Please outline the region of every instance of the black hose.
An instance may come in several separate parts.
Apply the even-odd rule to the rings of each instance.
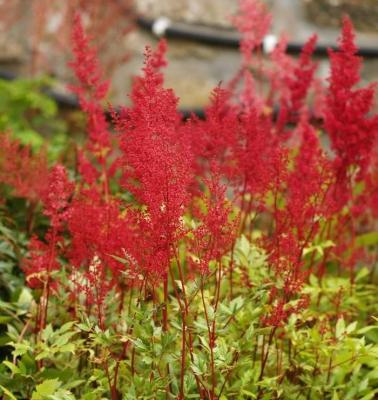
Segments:
[[[164,36],[168,38],[183,39],[205,44],[216,46],[221,46],[235,48],[239,48],[240,36],[237,32],[230,30],[224,30],[207,27],[192,25],[181,23],[171,23],[171,21],[164,31]],[[159,20],[150,19],[142,17],[138,17],[137,22],[140,27],[153,33],[154,27]]]
[[[183,23],[175,23],[168,20],[164,29],[157,34],[156,29],[159,19],[150,19],[143,17],[138,17],[137,22],[140,27],[153,33],[159,35],[174,39],[183,39],[209,45],[233,48],[239,48],[240,44],[240,36],[236,31],[209,27],[200,26]],[[366,58],[378,58],[378,48],[374,47],[360,47],[357,53],[360,56]],[[327,56],[329,49],[337,50],[337,46],[331,45],[318,44],[315,48],[314,55],[319,56]],[[287,53],[292,54],[300,54],[304,45],[300,43],[293,42],[289,42],[287,46]]]
[[[42,92],[57,103],[61,108],[75,110],[80,109],[80,105],[77,96],[69,93],[65,93],[59,92],[53,89],[48,87],[42,88]],[[204,118],[204,111],[198,107],[194,109],[183,109],[179,110],[184,120],[190,118],[193,114],[200,118]],[[7,70],[0,69],[0,79],[8,81],[16,80],[19,77],[14,73]],[[111,112],[105,109],[105,115],[110,122],[112,118]],[[120,107],[116,107],[112,110],[117,113],[117,109]]]

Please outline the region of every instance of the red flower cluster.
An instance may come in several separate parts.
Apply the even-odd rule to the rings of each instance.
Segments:
[[[46,187],[48,173],[47,158],[44,148],[38,154],[34,154],[29,146],[22,146],[17,140],[12,140],[9,134],[0,134],[0,183],[4,183],[12,188],[15,195],[29,200],[32,204],[36,204],[42,197]]]
[[[50,171],[46,187],[41,197],[44,207],[44,214],[50,218],[50,227],[45,236],[45,240],[42,241],[35,237],[29,242],[29,258],[25,260],[23,267],[29,284],[33,287],[45,285],[49,285],[51,272],[59,268],[59,263],[57,262],[58,248],[61,244],[62,239],[61,235],[64,229],[64,223],[67,219],[69,215],[69,203],[73,190],[73,184],[69,182],[65,168],[58,164]]]
[[[242,35],[241,42],[241,51],[244,59],[244,63],[248,65],[252,58],[252,52],[260,46],[265,36],[269,31],[271,23],[271,14],[269,13],[265,4],[258,0],[241,0],[239,3],[239,14],[231,19]]]
[[[208,197],[204,196],[200,205],[194,210],[193,214],[197,221],[198,225],[192,232],[192,237],[189,243],[189,251],[192,256],[191,264],[195,270],[199,270],[203,274],[209,272],[209,265],[211,261],[220,262],[222,257],[230,251],[235,240],[238,230],[238,219],[231,220],[230,215],[232,210],[230,204],[226,199],[226,186],[220,183],[220,176],[215,170],[210,179],[206,179],[204,182],[208,191]]]
[[[147,47],[144,76],[136,79],[130,96],[133,103],[133,107],[123,109],[118,121],[118,129],[121,136],[121,148],[123,152],[124,178],[124,185],[135,198],[142,208],[138,220],[146,235],[150,238],[152,246],[144,250],[150,255],[145,267],[153,272],[162,268],[166,272],[172,251],[171,247],[181,235],[181,219],[189,200],[188,188],[192,179],[191,168],[191,155],[188,144],[180,129],[181,118],[177,111],[177,100],[172,90],[163,88],[163,77],[158,68],[165,65],[164,56],[166,45],[162,40],[157,51],[153,52]]]
[[[77,86],[71,86],[71,90],[78,95],[81,107],[88,117],[88,125],[87,127],[89,139],[89,145],[99,159],[105,157],[110,148],[110,135],[101,102],[106,97],[110,83],[102,78],[102,72],[97,57],[96,50],[89,45],[89,41],[84,32],[80,16],[76,14],[72,37],[73,41],[73,53],[75,58],[70,64],[80,84]]]
[[[340,39],[340,51],[330,51],[331,70],[330,83],[324,112],[325,128],[330,137],[333,149],[337,156],[335,163],[340,172],[340,179],[347,174],[347,169],[351,166],[359,167],[361,175],[365,172],[370,160],[374,143],[378,130],[378,119],[377,115],[369,116],[373,104],[375,91],[372,85],[366,88],[353,89],[360,81],[361,58],[356,56],[357,48],[354,42],[353,26],[349,18],[344,17],[342,35]]]
[[[298,122],[298,118],[305,104],[307,95],[311,87],[314,83],[314,74],[318,65],[312,60],[312,56],[317,40],[316,35],[313,35],[303,47],[299,60],[295,61],[286,54],[287,42],[284,37],[272,52],[272,60],[275,66],[269,72],[269,76],[271,83],[271,91],[270,98],[279,95],[278,103],[279,105],[279,113],[277,119],[276,125],[278,132],[281,132],[288,123]]]

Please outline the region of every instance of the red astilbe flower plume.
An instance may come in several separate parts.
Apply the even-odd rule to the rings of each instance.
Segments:
[[[28,244],[28,256],[22,261],[22,268],[25,274],[27,283],[30,288],[42,288],[47,278],[47,268],[50,272],[59,269],[59,264],[56,258],[57,254],[55,245],[51,246],[50,240],[52,239],[50,234],[46,234],[47,243],[34,236],[32,236]],[[54,242],[58,239],[56,236]]]
[[[303,137],[295,159],[293,171],[289,173],[287,184],[287,194],[285,207],[277,212],[275,217],[276,221],[277,249],[272,252],[278,252],[280,257],[284,254],[289,262],[291,271],[298,275],[304,248],[310,244],[317,232],[319,219],[328,215],[328,192],[331,185],[334,181],[331,165],[321,148],[317,135],[314,129],[309,123],[306,116],[303,116],[297,132]],[[283,253],[280,248],[280,236],[283,238],[283,242],[292,241],[292,245],[288,246]],[[279,257],[277,260],[276,268],[278,272],[282,270]]]
[[[259,0],[239,0],[239,12],[237,16],[232,17],[232,21],[235,26],[242,35],[240,47],[244,60],[244,64],[246,65],[250,64],[252,56],[252,52],[262,44],[265,35],[269,32],[271,24],[271,14],[269,13],[265,4]]]
[[[112,255],[122,257],[123,253],[122,248],[128,240],[128,225],[129,221],[126,220],[126,213],[122,214],[120,202],[115,199],[106,202],[104,198],[95,188],[82,190],[75,198],[72,203],[70,217],[68,223],[69,231],[72,237],[72,241],[69,256],[71,262],[75,268],[87,268],[95,257],[104,265],[111,271],[114,278],[118,278],[123,266],[112,257]]]
[[[354,89],[355,85],[359,83],[360,79],[361,58],[356,56],[357,48],[354,42],[354,36],[353,25],[349,18],[345,17],[343,21],[342,35],[339,41],[340,51],[329,50],[331,66],[331,72],[329,88],[324,113],[324,126],[331,139],[332,147],[336,154],[335,164],[339,171],[340,179],[344,179],[349,166],[353,165],[360,169],[361,174],[363,174],[370,160],[371,152],[378,128],[378,116],[368,116],[373,104],[375,91],[372,85],[366,88]]]
[[[103,327],[106,305],[104,301],[109,292],[114,288],[119,294],[124,288],[125,280],[122,275],[125,270],[125,266],[113,257],[120,257],[125,258],[124,249],[128,247],[130,240],[129,228],[130,223],[126,213],[121,213],[121,205],[119,201],[113,198],[105,198],[101,191],[94,187],[87,189],[81,189],[73,201],[71,207],[71,212],[68,224],[68,229],[71,236],[71,245],[67,252],[68,258],[72,267],[71,280],[73,284],[72,297],[77,298],[77,293],[85,294],[85,305],[95,304],[99,324]],[[129,277],[133,271],[133,265],[129,265],[127,270]]]
[[[221,87],[217,87],[213,92],[210,99],[211,103],[205,110],[205,118],[202,120],[194,116],[186,125],[185,129],[190,141],[195,163],[196,176],[205,176],[209,173],[211,165],[217,165],[217,168],[222,176],[226,176],[231,181],[235,175],[234,149],[237,138],[237,129],[238,123],[237,107],[230,105],[230,99],[231,93]]]
[[[44,214],[49,217],[50,221],[51,227],[57,231],[62,230],[62,224],[67,221],[69,214],[69,200],[72,195],[74,187],[73,183],[69,182],[66,169],[62,165],[58,164],[52,168],[49,175],[47,188],[43,194],[42,199],[44,207]]]
[[[80,84],[72,89],[79,97],[81,107],[88,117],[88,141],[86,147],[78,150],[78,169],[81,179],[71,206],[68,228],[71,238],[71,243],[66,253],[72,266],[73,298],[76,292],[84,294],[86,304],[96,303],[99,322],[103,324],[103,316],[105,312],[104,303],[105,296],[113,289],[122,290],[124,281],[121,276],[126,266],[113,257],[123,257],[125,248],[131,247],[129,235],[130,221],[126,220],[127,214],[122,208],[122,204],[111,192],[109,182],[118,166],[117,160],[111,164],[111,151],[115,141],[110,137],[110,133],[101,102],[105,98],[108,88],[108,82],[103,79],[95,48],[90,46],[89,39],[85,34],[80,18],[77,14],[72,36],[74,47],[75,60],[70,64]]]
[[[312,84],[317,65],[312,59],[312,57],[317,41],[317,36],[313,35],[305,44],[300,55],[298,62],[295,66],[292,77],[288,77],[288,84],[290,92],[290,96],[291,112],[299,112],[302,108],[306,99],[306,96],[311,85]]]
[[[28,281],[33,287],[40,286],[44,283],[50,284],[50,275],[52,271],[60,267],[57,261],[58,247],[62,239],[61,234],[64,228],[64,224],[69,217],[70,210],[69,205],[73,190],[73,185],[68,179],[66,170],[63,166],[58,164],[50,171],[46,187],[42,196],[42,200],[44,208],[44,214],[50,218],[50,228],[46,234],[44,242],[36,237],[33,237],[29,244],[29,256],[23,261],[23,267]]]
[[[305,299],[301,297],[301,290],[307,276],[307,271],[304,270],[303,252],[312,242],[318,232],[320,218],[326,218],[329,212],[328,195],[329,188],[334,181],[333,170],[320,145],[319,140],[313,127],[309,123],[305,113],[297,130],[301,138],[301,144],[294,159],[293,169],[287,176],[284,205],[274,211],[275,231],[267,241],[267,248],[269,255],[269,262],[273,267],[277,281],[282,282],[281,290],[275,289],[286,303],[298,297],[302,300],[297,304],[305,305]],[[289,315],[295,308],[288,307],[283,315]],[[280,302],[280,309],[283,310],[284,303]]]
[[[279,155],[280,151],[279,144],[274,135],[272,129],[271,117],[263,114],[257,107],[252,106],[239,116],[238,141],[234,149],[237,166],[237,175],[240,177],[239,186],[242,195],[250,193],[255,200],[260,200],[268,191],[272,189],[277,175],[277,169],[280,169],[281,160]]]
[[[109,82],[103,79],[103,74],[98,59],[95,48],[90,45],[89,40],[84,31],[80,16],[77,13],[72,34],[73,48],[75,58],[70,64],[79,82],[78,86],[73,86],[72,90],[78,95],[82,109],[87,115],[88,119],[87,123],[88,139],[86,148],[78,150],[78,170],[82,178],[83,184],[79,189],[77,198],[83,199],[89,193],[97,193],[93,206],[92,213],[87,214],[87,218],[94,217],[88,220],[91,225],[98,222],[95,211],[96,206],[100,206],[101,188],[104,196],[103,214],[107,214],[111,210],[114,217],[112,200],[109,188],[109,181],[112,175],[112,166],[110,160],[112,142],[108,125],[103,110],[102,102],[108,93]],[[75,201],[75,212],[80,208],[80,201]],[[88,193],[84,190],[89,187]],[[79,236],[78,232],[74,232]]]
[[[166,45],[163,40],[155,53],[150,48],[146,49],[145,67],[143,69],[144,75],[135,80],[131,95],[133,106],[122,111],[118,124],[118,129],[121,134],[121,148],[123,152],[123,162],[125,169],[124,179],[125,185],[141,205],[145,207],[141,221],[148,225],[147,229],[152,238],[151,249],[158,245],[156,252],[161,256],[155,261],[152,253],[148,268],[159,269],[157,264],[164,261],[160,258],[165,258],[164,265],[166,266],[171,254],[170,246],[180,234],[181,228],[181,223],[180,219],[189,200],[188,186],[192,178],[191,173],[192,162],[188,143],[180,129],[181,118],[177,111],[177,99],[172,90],[163,88],[163,75],[157,70],[165,64],[164,56]]]
[[[73,85],[69,87],[78,96],[82,110],[88,115],[88,123],[89,149],[96,154],[99,160],[105,157],[110,148],[110,135],[108,126],[101,103],[105,98],[107,94],[109,86],[109,82],[103,79],[103,74],[99,64],[95,48],[90,46],[89,40],[85,34],[80,15],[76,13],[72,35],[74,59],[70,64],[79,82],[79,85]]]
[[[293,58],[286,54],[287,44],[287,39],[283,37],[272,53],[271,58],[274,64],[272,69],[268,72],[268,76],[271,83],[270,94],[267,99],[271,105],[275,96],[279,96],[278,101],[279,107],[279,113],[276,124],[278,132],[282,131],[286,124],[298,121],[298,115],[302,110],[306,100],[307,95],[311,87],[314,83],[314,76],[317,65],[312,59],[312,55],[314,51],[317,40],[316,35],[313,35],[304,46],[298,60],[294,60]]]
[[[313,126],[310,125],[306,115],[303,115],[297,131],[301,138],[301,143],[298,154],[295,158],[294,169],[289,176],[288,183],[288,199],[285,211],[289,214],[289,224],[296,229],[296,234],[299,240],[307,244],[311,242],[316,232],[314,224],[321,216],[327,216],[329,204],[327,195],[331,186],[334,181],[334,177],[331,164],[320,145],[318,136]]]
[[[47,157],[44,149],[40,150],[37,154],[34,154],[29,146],[22,146],[19,141],[13,139],[7,134],[0,134],[0,183],[4,183],[12,188],[15,195],[26,199],[35,204],[40,200],[45,190],[47,184],[48,170]]]
[[[264,37],[267,35],[271,24],[271,15],[268,11],[266,6],[261,0],[239,0],[239,13],[235,16],[231,18],[231,22],[240,33],[241,37],[240,44],[240,50],[242,54],[242,63],[240,69],[232,80],[228,83],[228,89],[232,94],[236,94],[238,86],[240,86],[240,81],[244,81],[244,89],[241,94],[241,102],[245,104],[252,100],[257,105],[258,103],[263,104],[258,98],[255,93],[255,86],[254,79],[250,71],[251,68],[255,69],[259,74],[263,75],[265,69],[263,63],[262,54],[261,50]],[[254,50],[258,50],[257,57],[253,59],[252,54]],[[252,98],[249,97],[252,93]]]
[[[85,151],[81,149],[79,149],[77,153],[78,161],[78,171],[83,180],[83,182],[87,184],[91,187],[91,186],[95,186],[101,176],[101,174],[97,168],[91,162],[86,155]]]
[[[219,262],[224,255],[230,251],[238,233],[239,218],[235,218],[231,219],[232,208],[230,203],[226,198],[226,186],[220,183],[221,177],[217,171],[217,167],[213,163],[211,177],[203,180],[208,191],[208,195],[204,194],[201,196],[202,206],[196,207],[193,214],[195,219],[199,224],[191,233],[188,250],[192,256],[190,263],[194,271],[199,270],[200,274],[205,274],[209,272],[209,265],[211,261],[215,261]]]

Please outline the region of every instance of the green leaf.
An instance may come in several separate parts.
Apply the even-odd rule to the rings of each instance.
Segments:
[[[373,390],[375,391],[372,391],[367,394],[361,398],[359,399],[362,400],[370,400],[374,399],[376,393],[378,393],[378,390]]]
[[[68,389],[72,389],[76,387],[85,383],[87,381],[83,380],[76,380],[72,381],[64,385],[65,388]]]
[[[359,270],[355,278],[355,282],[359,282],[369,275],[370,273],[368,269],[369,268],[363,268]]]
[[[54,342],[54,346],[59,348],[67,344],[72,337],[73,336],[77,333],[75,332],[67,332],[58,337],[56,341]]]
[[[304,249],[303,254],[305,256],[313,252],[317,252],[318,256],[323,256],[324,254],[324,249],[332,247],[336,246],[335,245],[331,240],[328,240],[324,242],[317,245],[315,245],[308,247]]]
[[[9,316],[0,316],[0,325],[2,324],[6,324],[11,321],[13,320],[13,318]]]
[[[338,391],[334,391],[332,396],[332,400],[340,400],[338,395],[337,392]]]
[[[358,334],[362,334],[361,335],[366,333],[372,330],[377,329],[378,329],[378,326],[366,326],[362,328],[357,331]]]
[[[33,301],[33,298],[31,292],[28,288],[23,288],[21,292],[17,302],[17,306],[21,308],[21,309],[28,310]]]
[[[0,385],[0,389],[2,390],[5,395],[6,396],[10,398],[12,400],[17,400],[17,399],[9,390],[4,387],[5,386]],[[6,397],[3,399],[6,400]]]
[[[48,379],[41,383],[41,384],[37,385],[36,389],[32,396],[32,400],[47,400],[48,397],[52,395],[60,388],[62,384],[59,379]]]
[[[20,369],[16,365],[9,361],[5,360],[4,362],[3,360],[3,365],[7,366],[10,370],[11,370],[12,374],[19,374],[21,373]]]
[[[26,342],[18,343],[14,343],[12,342],[10,343],[15,349],[12,353],[14,357],[22,356],[23,355],[27,353],[31,348],[30,344]]]
[[[47,342],[51,337],[53,334],[53,329],[51,324],[48,324],[44,330],[42,332],[42,336],[41,334],[42,340]]]
[[[309,278],[309,282],[311,286],[316,287],[320,286],[319,285],[319,281],[317,277],[313,274],[311,274]]]
[[[347,334],[349,334],[355,331],[357,326],[357,321],[355,321],[353,322],[347,326],[346,330]]]
[[[370,246],[377,245],[378,243],[378,232],[370,232],[357,236],[356,241],[357,244],[361,246]]]
[[[343,335],[345,331],[345,320],[343,318],[339,318],[336,324],[336,329],[335,334],[336,338],[339,338]]]
[[[59,333],[61,333],[61,334],[66,332],[70,330],[75,324],[76,323],[71,321],[66,323],[59,329]]]

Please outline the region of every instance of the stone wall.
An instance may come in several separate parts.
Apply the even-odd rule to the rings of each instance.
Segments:
[[[367,32],[374,31],[378,32],[378,0],[303,0],[305,7],[307,17],[311,19],[321,26],[327,26],[340,27],[340,16],[346,13],[351,16],[356,27],[361,31]]]
[[[214,47],[183,40],[170,39],[168,57],[169,65],[166,71],[166,85],[173,88],[180,99],[181,108],[199,108],[205,105],[213,88],[221,82],[228,81],[237,71],[240,61],[239,55],[236,50],[224,47]],[[196,25],[205,25],[227,33],[231,28],[229,18],[237,9],[237,0],[134,0],[137,12],[150,18],[167,17],[174,21]],[[273,23],[272,31],[277,34],[285,31],[291,39],[302,43],[314,32],[318,32],[320,43],[334,44],[339,33],[338,29],[330,28],[321,28],[306,17],[304,0],[267,0],[273,14]],[[128,102],[127,94],[130,88],[131,77],[140,71],[143,64],[143,49],[146,44],[156,45],[158,39],[150,33],[136,28],[121,42],[108,43],[112,50],[129,54],[128,62],[116,68],[112,75],[113,82],[111,99],[115,104]],[[20,20],[19,25],[12,29],[12,35],[4,33],[0,35],[0,63],[5,67],[4,62],[12,60],[11,68],[16,68],[18,72],[27,71],[27,57],[28,52],[25,41],[30,13],[30,8]],[[53,59],[52,67],[59,80],[66,83],[71,74],[63,62]],[[361,45],[377,45],[378,33],[358,33],[358,40]],[[372,61],[366,64],[364,76],[367,80],[378,80],[377,61]],[[324,75],[328,74],[328,63],[322,60],[320,71]],[[14,64],[18,58],[19,65]],[[106,72],[110,75],[110,70]]]

